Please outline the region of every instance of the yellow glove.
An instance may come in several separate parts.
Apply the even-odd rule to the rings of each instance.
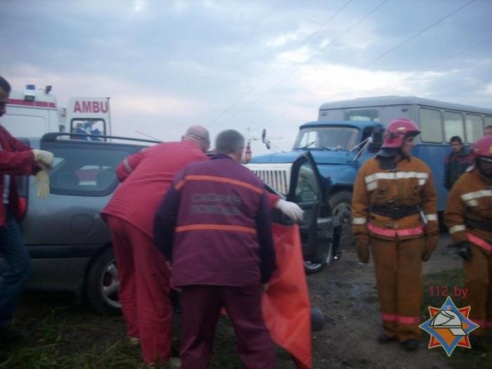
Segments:
[[[44,166],[50,168],[53,166],[54,155],[51,152],[42,150],[33,149],[32,152],[33,152],[35,161],[38,162]]]
[[[48,171],[43,169],[39,171],[36,175],[36,180],[38,188],[37,194],[37,198],[44,199],[49,195],[50,189],[49,183],[50,183]]]

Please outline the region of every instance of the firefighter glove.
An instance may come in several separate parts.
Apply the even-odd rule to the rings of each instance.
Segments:
[[[43,165],[48,168],[51,168],[53,165],[54,156],[51,152],[42,150],[33,149],[32,152],[33,152],[35,161]]]
[[[471,252],[471,247],[469,242],[468,241],[465,241],[461,242],[456,245],[458,254],[463,260],[467,261],[471,260],[472,255]]]
[[[298,222],[302,221],[304,212],[297,204],[293,202],[289,202],[282,199],[281,199],[276,203],[275,207],[294,221]]]
[[[367,264],[369,262],[370,254],[369,238],[366,236],[362,241],[359,236],[357,240],[356,241],[356,249],[358,258],[361,263]]]
[[[437,246],[438,240],[438,236],[429,236],[425,238],[425,242],[421,257],[421,260],[424,262],[428,261],[433,253]]]
[[[37,193],[37,197],[41,199],[45,199],[49,194],[50,190],[49,181],[49,175],[47,170],[44,169],[39,171],[36,175],[36,180],[38,188]]]

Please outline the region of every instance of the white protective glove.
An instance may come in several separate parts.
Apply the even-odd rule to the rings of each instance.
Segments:
[[[275,205],[276,208],[293,220],[293,221],[298,222],[302,221],[304,212],[297,204],[293,202],[289,202],[282,199],[280,199]]]
[[[37,194],[37,198],[44,199],[49,195],[50,189],[49,183],[50,183],[48,170],[44,169],[42,170],[41,170],[35,175],[38,188]]]
[[[43,165],[48,168],[51,168],[53,165],[54,156],[51,152],[42,150],[33,149],[32,151],[34,155],[35,161]]]

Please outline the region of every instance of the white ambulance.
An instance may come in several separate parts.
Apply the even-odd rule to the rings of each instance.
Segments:
[[[111,127],[109,97],[80,97],[70,98],[67,107],[58,107],[56,97],[51,94],[51,85],[43,89],[38,89],[33,85],[27,85],[25,89],[12,89],[6,111],[0,122],[14,137],[40,137],[49,132],[69,132],[84,135],[79,138],[84,139],[100,140],[96,135],[111,135]]]

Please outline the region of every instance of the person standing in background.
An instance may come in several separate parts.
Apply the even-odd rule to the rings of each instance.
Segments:
[[[474,160],[473,156],[470,153],[464,146],[461,137],[457,136],[454,136],[450,138],[450,143],[452,150],[445,158],[444,173],[444,187],[449,191],[458,178],[464,173],[469,166],[473,164]]]
[[[245,139],[238,131],[228,130],[220,133],[216,140],[216,154],[209,161],[192,163],[176,175],[172,185],[157,211],[154,224],[154,240],[156,246],[172,264],[172,285],[181,290],[182,316],[182,336],[181,357],[184,369],[209,369],[212,354],[215,329],[223,307],[231,319],[236,333],[238,349],[244,369],[275,369],[275,348],[264,322],[261,307],[262,291],[266,289],[276,266],[271,224],[270,210],[263,182],[248,169],[240,165],[245,145]]]
[[[3,200],[0,209],[0,255],[5,262],[5,266],[0,274],[0,340],[11,341],[21,339],[23,334],[10,328],[11,323],[18,300],[28,278],[30,269],[30,257],[22,237],[17,221],[19,214],[19,201],[17,181],[17,176],[28,175],[35,175],[38,186],[37,196],[41,198],[47,197],[49,193],[49,170],[53,164],[54,155],[47,151],[32,149],[12,136],[4,127],[0,125],[0,193]],[[5,115],[11,87],[7,80],[0,76],[0,117]]]

